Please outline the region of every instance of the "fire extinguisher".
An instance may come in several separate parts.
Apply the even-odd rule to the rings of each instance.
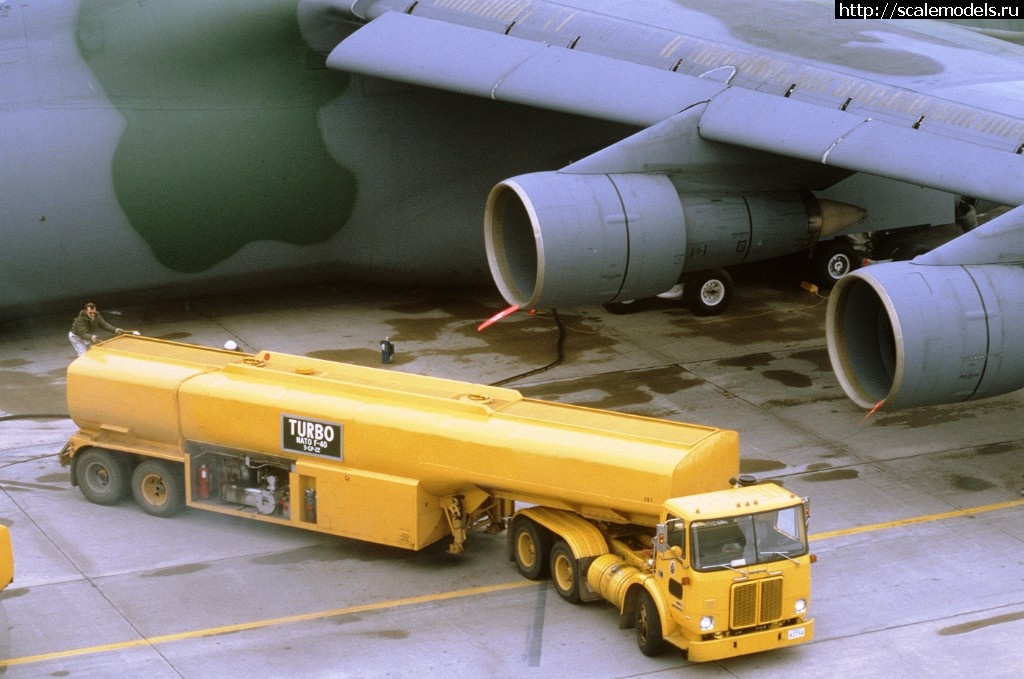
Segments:
[[[198,497],[201,499],[210,499],[210,467],[206,464],[202,464],[198,466],[197,475]]]

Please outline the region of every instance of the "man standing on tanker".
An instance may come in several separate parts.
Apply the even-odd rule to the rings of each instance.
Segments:
[[[121,334],[125,331],[112,325],[105,321],[98,311],[95,303],[88,302],[73,323],[68,336],[71,343],[79,356],[83,355],[92,344],[98,341],[97,331],[103,330],[111,334]]]

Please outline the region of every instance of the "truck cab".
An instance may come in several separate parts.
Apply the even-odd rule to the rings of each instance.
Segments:
[[[816,560],[809,550],[807,532],[808,502],[775,484],[767,483],[675,498],[665,501],[659,523],[646,534],[639,525],[632,534],[621,533],[608,539],[608,552],[589,561],[586,573],[588,592],[619,607],[621,627],[634,627],[641,652],[657,656],[668,644],[682,649],[693,662],[709,661],[804,643],[813,638],[813,620],[809,616],[810,566]],[[562,590],[556,573],[556,589]]]
[[[813,634],[813,620],[809,619],[810,566],[815,560],[809,551],[807,532],[808,503],[772,483],[669,500],[657,529],[655,542],[654,575],[666,614],[660,629],[664,639],[686,650],[692,661],[710,660],[808,641]]]

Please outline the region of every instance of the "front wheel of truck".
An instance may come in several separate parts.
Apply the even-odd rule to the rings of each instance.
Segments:
[[[144,511],[154,516],[169,517],[179,512],[184,506],[184,484],[181,466],[162,460],[149,459],[142,462],[137,466],[132,476],[132,492],[136,501]]]
[[[650,657],[656,656],[664,651],[665,643],[662,635],[660,615],[654,600],[646,590],[640,594],[635,613],[635,629],[638,646],[643,654]]]

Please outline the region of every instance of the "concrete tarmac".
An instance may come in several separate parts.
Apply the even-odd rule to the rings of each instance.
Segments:
[[[190,509],[171,519],[152,518],[128,500],[110,508],[90,504],[70,482],[56,455],[76,426],[65,417],[65,369],[75,355],[65,336],[77,310],[0,325],[0,521],[12,528],[17,579],[0,597],[0,673],[5,677],[588,677],[1017,677],[1024,666],[1024,454],[1022,393],[976,403],[878,414],[869,418],[844,397],[829,367],[824,342],[825,298],[799,288],[796,281],[756,268],[737,272],[734,306],[720,318],[698,318],[677,304],[660,302],[626,316],[595,307],[508,318],[481,333],[475,326],[505,306],[496,292],[318,287],[111,309],[100,308],[110,322],[152,336],[217,347],[232,339],[247,350],[271,350],[482,383],[504,382],[529,396],[739,430],[743,471],[811,497],[815,640],[801,647],[697,665],[672,650],[657,658],[645,658],[609,604],[568,605],[548,583],[522,580],[504,554],[504,536],[475,536],[466,555],[449,556],[443,543],[416,553]],[[381,367],[379,341],[387,335],[397,348],[392,364]]]

